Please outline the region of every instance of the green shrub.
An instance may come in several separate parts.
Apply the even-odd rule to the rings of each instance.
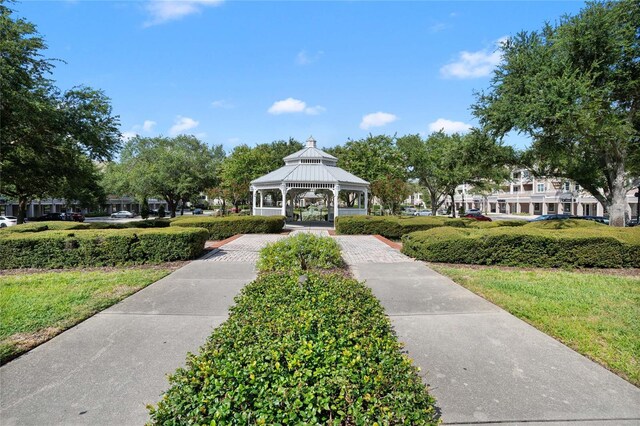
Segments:
[[[399,239],[404,235],[415,231],[431,229],[437,227],[447,226],[454,227],[464,227],[472,220],[468,219],[455,219],[443,217],[415,217],[381,216],[366,216],[345,216],[337,217],[335,224],[337,234],[364,235],[381,235],[387,238],[395,239]]]
[[[427,392],[409,359],[403,354],[381,305],[369,288],[354,280],[335,274],[310,273],[305,282],[300,283],[297,274],[281,274],[272,273],[262,275],[243,289],[227,321],[215,330],[197,356],[189,354],[186,368],[180,368],[169,378],[171,386],[157,407],[149,407],[153,424],[259,425],[306,424],[359,425],[390,424],[424,425],[437,423],[433,399]]]
[[[339,244],[333,239],[320,237],[307,233],[302,233],[270,244],[261,250],[258,265],[258,269],[263,272],[270,271],[282,271],[316,269],[331,269],[343,267],[344,263],[341,257]]]
[[[49,230],[80,230],[103,229],[157,228],[163,228],[171,226],[169,219],[149,219],[151,220],[134,221],[122,223],[115,222],[87,222],[81,223],[77,222],[57,221],[34,222],[6,228],[2,229],[9,233],[18,232],[16,233],[27,232],[39,232]]]
[[[284,216],[227,216],[225,217],[183,217],[175,219],[171,222],[171,227],[193,227],[204,228],[209,231],[209,238],[213,240],[221,240],[238,234],[267,233],[279,233],[284,228]]]
[[[413,233],[403,237],[403,253],[418,259],[436,262],[539,267],[598,267],[603,268],[640,267],[640,231],[635,228],[614,228],[582,220],[563,220],[544,223],[532,223],[519,227],[501,227],[485,229],[460,229],[442,228]]]
[[[0,269],[17,268],[55,268],[105,266],[152,263],[191,259],[201,254],[208,235],[205,229],[166,229],[120,229],[98,230],[77,229],[65,230],[46,230],[38,232],[17,232],[0,234]]]

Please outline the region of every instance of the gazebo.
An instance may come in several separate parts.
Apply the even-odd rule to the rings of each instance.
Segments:
[[[294,217],[295,200],[298,196],[310,192],[319,193],[327,195],[328,220],[333,221],[335,217],[347,215],[367,215],[369,183],[337,166],[337,158],[317,148],[315,140],[311,137],[306,141],[306,147],[299,151],[284,158],[285,165],[278,169],[252,181],[250,187],[253,202],[252,215],[269,216],[282,215],[289,219]],[[347,193],[348,207],[339,207],[339,196],[341,192]]]

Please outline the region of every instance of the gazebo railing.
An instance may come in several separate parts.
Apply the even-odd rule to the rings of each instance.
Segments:
[[[263,216],[275,216],[282,215],[282,208],[280,207],[256,207],[255,210],[254,215]]]
[[[339,216],[360,215],[366,215],[367,213],[366,209],[364,208],[338,208],[338,214]]]

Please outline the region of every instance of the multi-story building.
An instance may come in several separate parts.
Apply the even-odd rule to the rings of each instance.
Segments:
[[[49,199],[33,200],[27,207],[27,218],[38,217],[50,213],[73,211],[80,211],[84,213],[89,213],[88,209],[72,208],[73,203],[69,203],[63,199]],[[118,196],[108,196],[106,203],[102,208],[108,214],[122,210],[126,210],[139,214],[140,210],[140,204],[134,198],[126,196],[116,197]],[[0,197],[0,214],[4,214],[10,216],[17,216],[19,208],[17,201]],[[149,209],[156,210],[162,205],[167,208],[166,201],[153,198],[148,198]]]
[[[557,178],[538,178],[525,169],[517,169],[512,172],[511,181],[506,183],[496,190],[489,194],[477,194],[470,185],[460,185],[456,190],[456,194],[454,198],[457,210],[464,206],[465,210],[476,208],[492,213],[535,215],[552,214],[566,214],[592,216],[603,216],[607,213],[603,205],[573,181]],[[634,189],[627,192],[627,217],[636,217],[638,200],[635,195],[638,190]]]

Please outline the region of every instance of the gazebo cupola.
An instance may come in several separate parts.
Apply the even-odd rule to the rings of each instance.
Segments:
[[[337,166],[337,158],[317,148],[315,140],[311,137],[307,140],[305,148],[284,158],[284,166],[261,177],[251,182],[251,189],[253,197],[253,214],[263,216],[282,215],[289,219],[293,219],[293,210],[296,198],[302,194],[310,192],[331,194],[327,208],[330,204],[328,216],[330,221],[341,215],[366,215],[367,211],[369,184],[368,182],[342,169]],[[349,192],[350,207],[339,207],[339,197],[340,191]],[[265,205],[265,193],[276,192],[275,197],[271,194],[269,205]],[[280,197],[280,203],[273,200]]]

